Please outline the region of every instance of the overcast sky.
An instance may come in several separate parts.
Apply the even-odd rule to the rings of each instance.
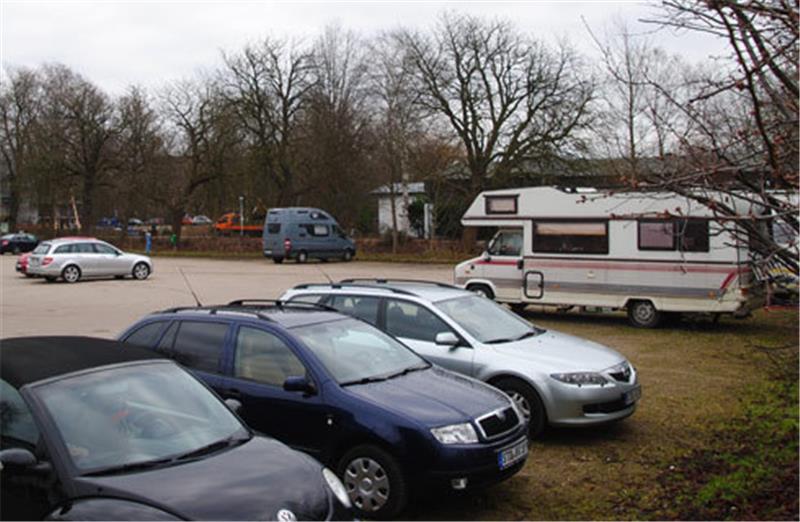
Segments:
[[[593,53],[594,48],[582,18],[600,35],[615,16],[623,18],[636,30],[652,31],[653,27],[637,22],[653,12],[653,2],[611,1],[517,1],[513,2],[341,1],[318,2],[306,1],[166,1],[144,0],[132,1],[0,0],[0,57],[3,65],[35,67],[46,62],[60,62],[76,70],[112,94],[119,94],[130,84],[154,87],[219,65],[222,50],[236,51],[246,43],[268,35],[313,38],[327,24],[335,23],[366,35],[402,26],[424,29],[432,26],[438,14],[448,10],[511,19],[523,30],[547,41],[566,36],[582,53]],[[723,43],[702,36],[659,31],[651,36],[662,47],[691,61],[722,53]]]

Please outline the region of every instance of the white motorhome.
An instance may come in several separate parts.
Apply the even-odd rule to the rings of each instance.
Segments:
[[[535,304],[568,308],[572,306],[626,309],[631,323],[643,327],[657,326],[664,312],[689,312],[745,314],[762,301],[750,267],[750,252],[745,240],[731,231],[732,223],[721,225],[708,207],[673,193],[637,192],[601,192],[591,189],[562,189],[551,187],[536,187],[482,192],[462,217],[463,226],[500,228],[481,256],[458,264],[455,269],[455,284],[517,307]]]

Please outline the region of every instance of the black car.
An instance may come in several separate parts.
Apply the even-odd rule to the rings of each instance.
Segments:
[[[10,252],[16,255],[25,252],[30,252],[38,245],[39,241],[34,235],[23,233],[18,233],[14,234],[8,234],[0,237],[0,255]]]
[[[153,353],[132,347],[121,349],[119,342],[83,337],[32,337],[1,340],[0,347],[0,404],[2,443],[0,451],[0,515],[3,520],[30,519],[71,520],[170,520],[193,519],[238,520],[317,520],[350,517],[349,501],[343,486],[333,473],[313,459],[273,439],[254,435],[220,398],[176,364]]]

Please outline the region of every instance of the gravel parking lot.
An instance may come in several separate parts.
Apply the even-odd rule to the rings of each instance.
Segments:
[[[604,343],[622,352],[638,369],[644,395],[637,412],[623,423],[583,430],[549,430],[542,439],[535,442],[526,467],[511,480],[485,491],[421,502],[404,514],[406,518],[435,519],[615,519],[675,517],[658,484],[665,473],[681,472],[672,465],[696,449],[716,447],[712,427],[732,422],[741,409],[737,400],[746,387],[764,378],[754,367],[753,344],[797,340],[797,313],[763,313],[742,322],[725,318],[715,326],[709,322],[683,323],[656,330],[638,330],[628,326],[623,314],[591,315],[540,313],[530,310],[527,318],[546,328],[553,328]],[[195,303],[180,273],[181,269],[203,303],[220,303],[239,298],[277,298],[285,288],[303,282],[323,282],[330,278],[386,276],[451,281],[450,266],[362,262],[344,263],[274,264],[261,260],[234,261],[186,258],[155,258],[155,274],[145,282],[112,280],[87,281],[72,285],[22,277],[14,271],[14,256],[0,257],[0,337],[49,334],[82,334],[111,338],[149,311]]]

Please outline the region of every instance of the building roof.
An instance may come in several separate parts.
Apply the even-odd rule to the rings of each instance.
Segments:
[[[50,336],[46,337],[19,337],[0,340],[0,377],[14,387],[19,388],[27,384],[74,372],[103,366],[148,359],[164,359],[161,355],[138,347],[111,340],[87,337],[71,336]]]
[[[393,186],[395,195],[401,195],[404,191],[404,186],[407,186],[408,192],[410,194],[422,194],[426,193],[424,182],[412,182],[407,184],[401,183],[394,183]],[[390,184],[386,184],[372,191],[371,194],[380,195],[390,195],[392,191]]]

